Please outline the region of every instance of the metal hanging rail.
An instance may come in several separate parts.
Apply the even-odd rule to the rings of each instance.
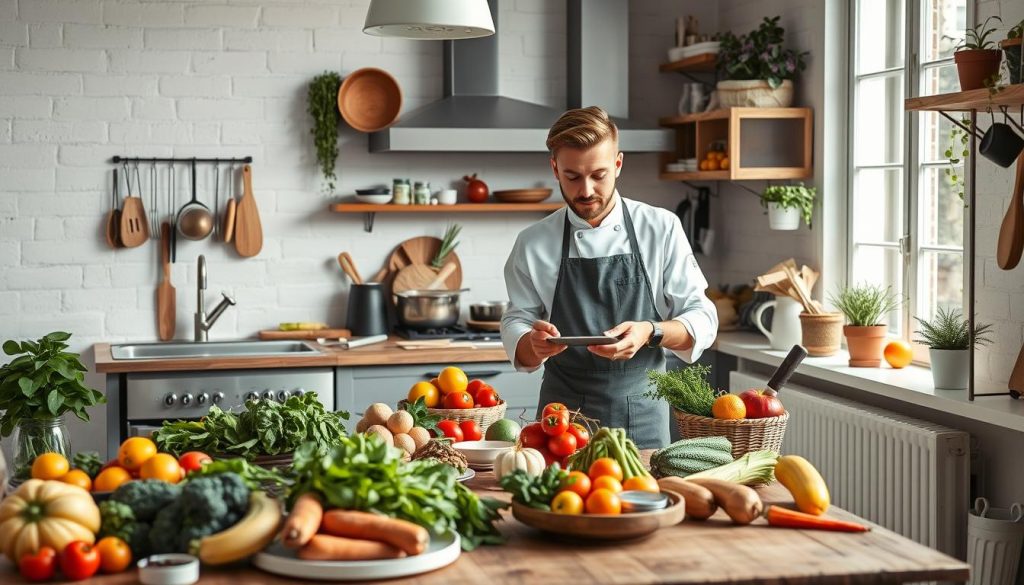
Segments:
[[[249,156],[238,158],[202,158],[192,157],[170,158],[154,158],[114,156],[111,160],[114,164],[121,163],[224,163],[244,163],[248,164],[253,162],[253,157]]]

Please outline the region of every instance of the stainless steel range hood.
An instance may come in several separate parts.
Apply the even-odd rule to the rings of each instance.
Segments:
[[[444,98],[405,115],[395,126],[370,135],[370,152],[546,152],[545,142],[550,125],[565,111],[499,95],[499,65],[498,38],[501,33],[496,0],[488,0],[497,33],[489,37],[444,42]],[[620,149],[627,152],[672,151],[674,138],[670,130],[641,127],[628,119],[628,0],[568,0],[568,107],[599,105],[612,115],[619,129]]]

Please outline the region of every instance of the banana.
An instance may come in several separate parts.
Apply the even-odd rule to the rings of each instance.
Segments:
[[[297,329],[297,323],[289,322],[283,322],[279,324],[278,330],[283,331],[291,331]]]
[[[226,530],[206,537],[199,541],[198,555],[203,564],[218,565],[238,561],[257,553],[269,544],[277,533],[283,512],[279,501],[268,496],[263,491],[254,491],[250,496],[250,504],[246,514],[239,522]]]
[[[297,324],[299,330],[316,330],[327,329],[328,327],[326,324],[318,322],[300,322]]]

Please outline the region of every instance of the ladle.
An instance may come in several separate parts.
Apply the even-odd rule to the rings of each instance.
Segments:
[[[183,206],[178,212],[176,223],[179,234],[190,240],[201,240],[209,236],[213,227],[212,215],[208,207],[197,199],[196,180],[197,182],[196,163],[193,158],[191,170],[192,176],[192,199]]]

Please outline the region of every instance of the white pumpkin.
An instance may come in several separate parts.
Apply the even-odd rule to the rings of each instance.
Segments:
[[[61,552],[68,543],[78,540],[93,544],[101,523],[101,514],[91,495],[81,487],[57,481],[30,479],[0,503],[0,549],[13,563],[17,563],[23,554],[37,552],[41,546],[50,546]]]
[[[539,476],[546,466],[543,455],[537,450],[532,448],[524,448],[522,449],[513,449],[500,453],[495,460],[494,469],[496,477],[499,480],[506,475],[517,469],[525,471],[529,476],[534,477]]]

